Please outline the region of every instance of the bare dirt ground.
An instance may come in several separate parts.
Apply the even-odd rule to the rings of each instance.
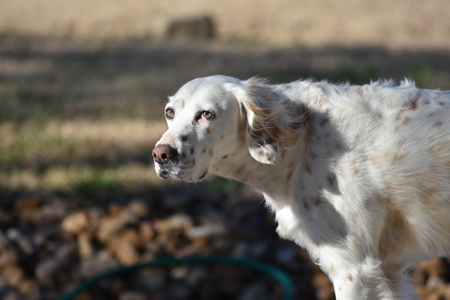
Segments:
[[[419,87],[450,89],[450,2],[445,0],[421,1],[294,0],[229,2],[216,0],[180,1],[110,1],[5,0],[0,2],[0,299],[56,299],[82,280],[90,277],[109,266],[134,263],[167,255],[216,254],[255,258],[279,266],[295,279],[295,299],[333,299],[333,292],[328,280],[297,246],[276,237],[271,217],[260,203],[261,198],[242,186],[225,181],[212,180],[200,186],[164,184],[157,178],[150,165],[150,151],[164,128],[161,111],[167,96],[174,93],[183,83],[194,78],[218,73],[243,78],[257,75],[269,78],[273,83],[312,77],[336,82],[349,81],[358,85],[379,78],[413,78]],[[237,270],[219,271],[209,268],[143,271],[128,277],[121,277],[103,283],[83,295],[81,299],[277,299],[281,291],[266,278]],[[421,263],[415,275],[418,290],[424,299],[450,299],[448,260],[437,259]],[[190,39],[173,40],[165,34],[172,20],[211,15],[216,31],[212,40]],[[199,228],[209,233],[204,237],[193,234]]]

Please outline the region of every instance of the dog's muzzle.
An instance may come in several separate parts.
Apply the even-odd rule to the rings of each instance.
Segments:
[[[155,163],[155,168],[158,176],[164,179],[169,179],[169,178],[191,182],[196,182],[201,180],[205,178],[207,174],[207,169],[203,173],[197,174],[192,170],[195,165],[195,160],[181,162],[179,156],[178,151],[167,144],[160,144],[155,147],[152,151],[152,155]]]

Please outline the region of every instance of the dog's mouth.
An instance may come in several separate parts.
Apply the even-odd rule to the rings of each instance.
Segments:
[[[199,181],[203,180],[206,176],[207,175],[207,171],[203,171],[205,172],[199,177]]]

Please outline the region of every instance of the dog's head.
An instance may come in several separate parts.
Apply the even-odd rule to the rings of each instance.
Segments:
[[[247,154],[248,158],[264,164],[274,164],[281,152],[286,141],[297,136],[299,126],[303,120],[302,115],[306,115],[304,109],[298,105],[294,107],[289,99],[276,92],[261,80],[252,78],[246,81],[219,75],[193,80],[184,85],[174,96],[170,97],[165,109],[165,116],[169,128],[158,142],[152,152],[157,173],[161,178],[172,178],[193,182],[201,180],[209,173],[218,174],[213,167],[220,163],[225,164],[228,157]],[[244,160],[242,164],[248,163]]]

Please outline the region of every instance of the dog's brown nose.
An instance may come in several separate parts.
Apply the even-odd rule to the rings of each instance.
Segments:
[[[161,144],[163,145],[158,145],[153,149],[152,154],[153,157],[156,162],[160,164],[167,164],[170,160],[171,158],[175,156],[176,152],[171,146],[166,144]]]

